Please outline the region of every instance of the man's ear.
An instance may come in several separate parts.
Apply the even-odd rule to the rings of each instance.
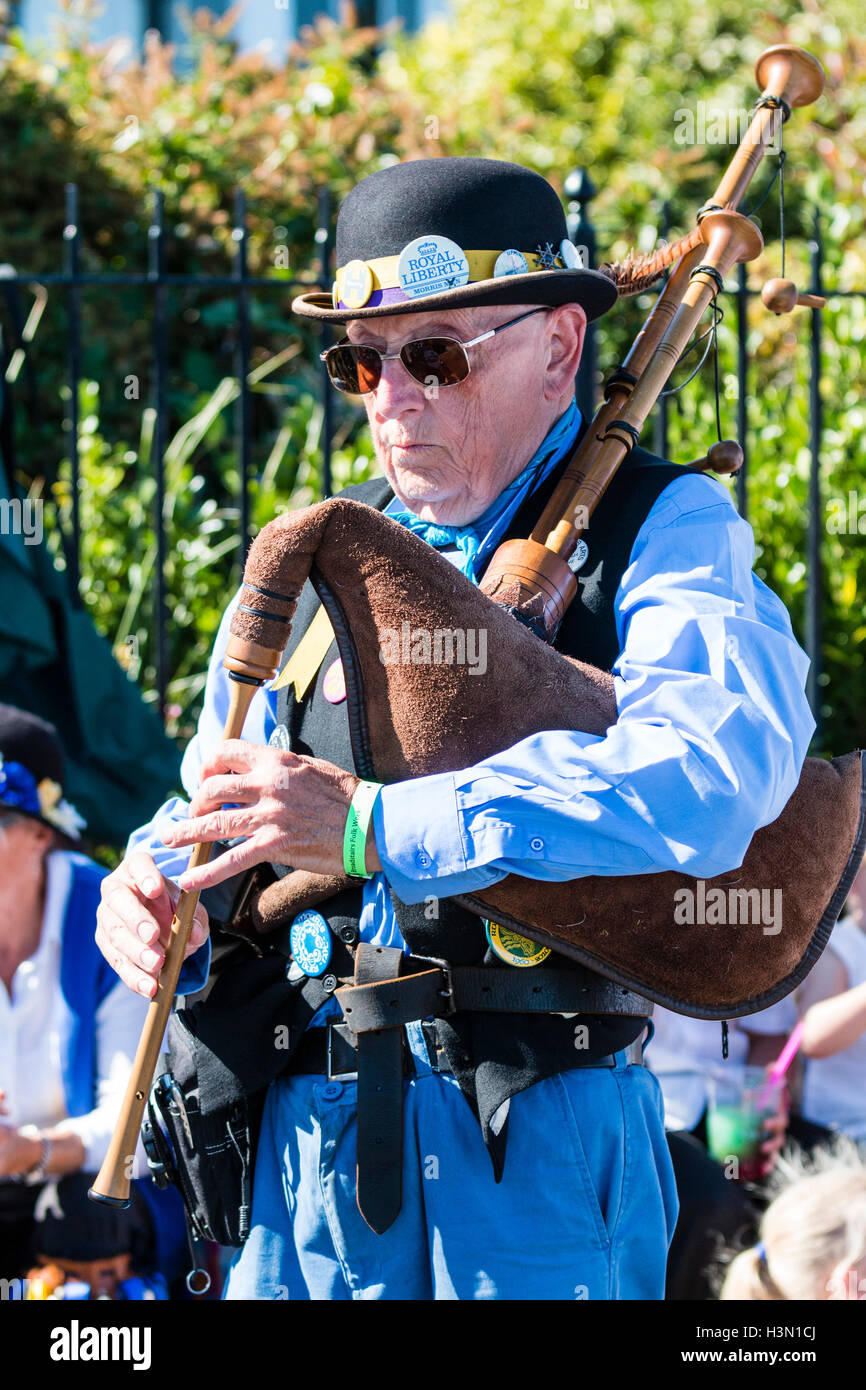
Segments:
[[[565,304],[556,307],[546,318],[545,325],[549,356],[544,381],[544,399],[555,400],[566,392],[571,393],[583,349],[587,324],[586,314],[582,307],[576,304]]]

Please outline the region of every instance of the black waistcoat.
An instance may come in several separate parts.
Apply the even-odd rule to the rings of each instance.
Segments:
[[[584,1015],[566,1021],[557,1015],[464,1014],[439,1022],[440,1039],[463,1092],[479,1119],[498,1179],[504,1162],[505,1126],[490,1124],[505,1099],[547,1076],[623,1048],[641,1033],[646,1021],[632,1017]],[[636,446],[622,464],[582,534],[589,552],[577,575],[580,590],[565,615],[554,643],[556,649],[609,672],[620,652],[613,603],[637,533],[660,492],[684,470]],[[335,640],[302,702],[297,702],[291,684],[277,692],[278,739],[288,734],[294,752],[320,757],[364,777],[371,770],[356,767],[351,745],[346,702],[336,705],[324,700],[323,676],[339,654]],[[463,965],[502,965],[489,948],[482,919],[448,898],[438,901],[438,917],[431,917],[424,904],[405,905],[392,894],[398,924],[411,953]],[[353,887],[317,907],[342,941],[357,939],[362,889]],[[527,537],[555,488],[561,469],[556,470],[523,502],[503,539]],[[319,606],[319,598],[308,581],[300,599],[286,655],[291,656]],[[394,495],[385,478],[346,488],[342,495],[383,510]],[[554,952],[544,966],[572,970],[594,978],[587,968]],[[585,1024],[588,1042],[579,1057],[574,1050],[575,1027]],[[280,877],[289,871],[285,865],[272,866]]]

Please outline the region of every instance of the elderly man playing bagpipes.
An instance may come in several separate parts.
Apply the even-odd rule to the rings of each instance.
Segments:
[[[855,754],[840,767],[811,760],[810,806],[839,822],[782,935],[756,924],[735,959],[718,926],[673,927],[674,889],[743,868],[744,882],[792,881],[807,855],[789,820],[814,723],[803,691],[808,663],[781,603],[752,572],[754,537],[721,482],[640,450],[621,404],[638,375],[623,371],[612,425],[621,464],[559,557],[538,543],[577,444],[595,445],[573,397],[587,322],[610,310],[618,293],[610,276],[581,268],[555,191],[530,170],[494,160],[441,158],[396,165],[362,180],[340,208],[334,291],[300,296],[296,312],[345,325],[346,339],[323,355],[336,388],[363,397],[382,477],[266,527],[252,548],[242,589],[228,607],[215,643],[199,727],[182,764],[189,801],[172,800],[131,841],[123,864],[104,884],[97,940],[124,980],[159,1006],[114,1168],[134,1135],[172,994],[199,990],[208,976],[207,916],[196,894],[246,883],[268,863],[270,882],[240,914],[259,951],[258,1016],[233,1009],[229,968],[193,1013],[185,1036],[216,1051],[228,1074],[265,1093],[248,1216],[226,1286],[229,1299],[660,1299],[677,1206],[658,1083],[643,1064],[654,998],[707,1018],[752,1011],[791,989],[826,941],[854,864],[862,770]],[[734,212],[715,213],[696,241],[685,298],[698,316],[733,260],[755,254],[756,230]],[[462,669],[435,647],[447,618],[465,637]],[[92,1196],[122,1202],[118,1174],[104,1173]]]

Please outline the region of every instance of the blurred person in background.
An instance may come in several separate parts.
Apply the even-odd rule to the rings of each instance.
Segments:
[[[715,1298],[713,1272],[720,1241],[733,1245],[754,1236],[759,1213],[749,1191],[726,1173],[722,1164],[707,1151],[706,1118],[710,1077],[724,1074],[725,1069],[747,1066],[768,1067],[780,1053],[798,1018],[795,1005],[790,995],[766,1010],[727,1022],[728,1058],[723,1060],[720,1023],[688,1017],[657,1006],[653,1013],[654,1033],[647,1050],[647,1062],[662,1086],[668,1142],[675,1173],[680,1211],[667,1263],[666,1300],[709,1301]],[[764,1157],[762,1177],[770,1173],[785,1141],[789,1119],[787,1093],[780,1090],[776,1112],[764,1122],[765,1139],[761,1146]]]
[[[94,938],[101,882],[108,872],[79,851],[84,821],[63,797],[64,753],[53,726],[21,709],[0,703],[0,1024],[0,1278],[20,1278],[40,1256],[89,1262],[134,1254],[145,1260],[141,1230],[150,1231],[150,1259],[172,1279],[178,1274],[183,1238],[182,1210],[177,1192],[159,1193],[151,1182],[134,1184],[135,1201],[130,1212],[105,1212],[87,1201],[86,1192],[107,1151],[143,1024],[147,1003],[123,987],[97,948]],[[49,1235],[51,1251],[37,1248]],[[139,1157],[136,1176],[147,1171]]]
[[[853,1145],[844,1141],[815,1154],[811,1167],[805,1156],[785,1164],[790,1173],[783,1188],[775,1197],[761,1219],[759,1242],[735,1256],[729,1268],[720,1293],[720,1300],[785,1301],[866,1300],[866,1163]]]
[[[794,1126],[794,1135],[804,1147],[812,1148],[816,1142],[825,1142],[829,1131],[840,1131],[866,1147],[866,858],[853,882],[844,912],[833,931],[827,948],[796,994],[797,1004],[804,1022],[801,1050],[806,1060],[801,1109],[804,1122]]]

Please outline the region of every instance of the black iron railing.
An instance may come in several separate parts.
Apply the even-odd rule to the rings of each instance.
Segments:
[[[165,217],[162,193],[155,194],[149,228],[147,271],[90,273],[81,270],[81,234],[77,185],[67,185],[62,271],[34,276],[5,269],[4,286],[57,286],[65,293],[67,308],[66,328],[67,430],[61,445],[71,464],[71,511],[69,532],[62,537],[71,597],[78,601],[80,581],[79,436],[79,387],[84,369],[81,297],[87,287],[143,286],[150,292],[153,369],[152,400],[155,416],[152,462],[155,483],[156,581],[154,609],[157,693],[163,713],[170,676],[167,666],[166,545],[163,511],[165,496],[164,457],[166,445],[169,311],[168,292],[179,285],[228,291],[235,300],[235,375],[239,388],[234,417],[234,438],[239,477],[239,558],[244,556],[250,536],[251,408],[249,376],[253,344],[250,304],[251,293],[298,292],[307,286],[299,280],[249,274],[247,213],[244,194],[239,189],[234,198],[232,234],[235,250],[229,275],[167,273],[165,266]],[[810,456],[805,646],[811,661],[808,690],[811,706],[819,725],[821,660],[822,552],[823,521],[819,469],[822,442],[821,355],[821,310],[809,310],[811,379],[809,404]],[[739,512],[746,515],[749,423],[748,417],[746,329],[748,299],[759,291],[748,287],[746,267],[741,265],[731,295],[735,312],[738,374],[737,437],[747,456],[735,486]],[[596,191],[585,170],[575,170],[565,181],[569,235],[583,249],[586,265],[596,265],[596,238],[588,206]],[[332,389],[323,363],[316,381],[323,419],[321,477],[323,496],[330,495],[334,425]],[[585,415],[597,404],[597,328],[593,323],[589,326],[576,386],[578,404]],[[322,188],[317,203],[317,279],[327,287],[333,279],[330,190]],[[809,292],[822,295],[823,250],[820,214],[814,211]],[[668,401],[662,396],[655,411],[653,445],[656,454],[668,456]],[[332,342],[331,329],[324,323],[319,331],[322,348]],[[17,347],[14,321],[6,361]],[[4,382],[4,407],[14,387]],[[834,298],[866,291],[832,291]],[[9,439],[8,426],[0,437]]]

